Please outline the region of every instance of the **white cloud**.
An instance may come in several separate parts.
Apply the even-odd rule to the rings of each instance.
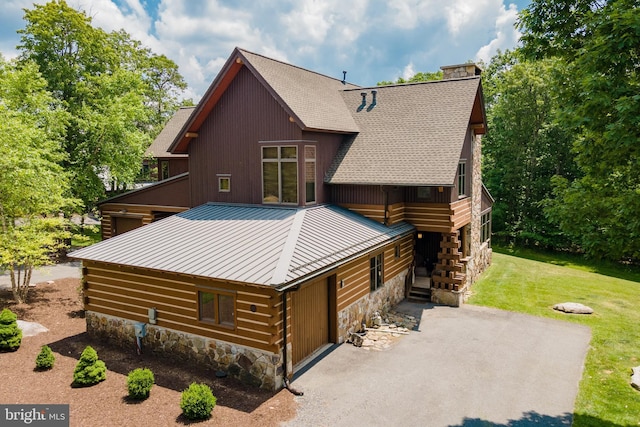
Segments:
[[[508,9],[502,8],[501,12],[495,20],[495,38],[478,50],[475,57],[476,60],[481,60],[488,63],[492,56],[496,54],[498,50],[502,51],[515,48],[520,38],[521,34],[514,26],[517,19],[517,9],[514,4],[510,4]]]

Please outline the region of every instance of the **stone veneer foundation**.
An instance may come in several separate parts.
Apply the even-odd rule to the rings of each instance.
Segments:
[[[356,332],[362,330],[362,324],[371,325],[371,320],[375,312],[385,312],[405,298],[405,280],[409,270],[406,270],[384,283],[382,287],[357,301],[338,313],[338,342],[341,343],[345,342],[351,332]]]
[[[178,361],[196,363],[215,369],[222,370],[244,382],[264,389],[275,390],[282,388],[282,352],[275,354],[226,342],[165,328],[150,324],[145,324],[146,334],[141,340],[143,350],[168,356]],[[350,332],[361,331],[363,322],[370,326],[374,312],[385,312],[405,298],[405,281],[408,269],[388,281],[381,287],[338,313],[338,343],[344,343]],[[87,332],[90,336],[109,341],[124,348],[135,348],[136,342],[135,328],[142,323],[94,312],[86,311]],[[293,373],[291,345],[287,344],[288,371]]]
[[[141,339],[143,351],[149,351],[171,357],[178,361],[193,362],[215,369],[223,370],[228,374],[246,383],[270,390],[279,390],[282,386],[282,354],[273,354],[256,349],[165,328],[150,324],[146,324],[146,336]],[[107,340],[123,347],[135,348],[135,325],[140,323],[133,321],[89,311],[86,314],[87,332],[91,336]]]

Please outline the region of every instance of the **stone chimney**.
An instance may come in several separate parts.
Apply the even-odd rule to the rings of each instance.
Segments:
[[[473,63],[468,63],[466,64],[452,65],[440,67],[443,72],[443,79],[449,79],[479,76],[482,71],[480,67]]]

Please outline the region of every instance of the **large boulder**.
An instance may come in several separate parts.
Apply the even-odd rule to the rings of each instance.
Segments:
[[[561,311],[566,313],[581,314],[593,314],[593,309],[589,307],[579,303],[569,302],[565,302],[567,303],[562,303],[554,305],[553,308],[554,310]]]
[[[632,367],[632,371],[631,386],[637,390],[640,391],[640,366],[638,366],[633,368]]]

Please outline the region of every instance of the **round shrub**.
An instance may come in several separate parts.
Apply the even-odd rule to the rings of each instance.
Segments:
[[[205,384],[192,383],[187,389],[182,392],[180,406],[185,417],[192,420],[200,420],[209,418],[214,407],[215,407],[217,399],[212,393],[211,389]]]
[[[42,370],[51,369],[53,366],[55,361],[55,357],[50,347],[46,345],[43,345],[39,353],[36,358],[36,369]]]
[[[17,324],[17,317],[10,309],[4,308],[0,314],[0,351],[15,351],[21,346],[22,331]]]
[[[154,382],[154,376],[152,370],[145,368],[137,368],[128,373],[127,382],[128,394],[131,399],[146,399],[149,395]]]
[[[83,351],[80,358],[74,370],[73,379],[73,386],[80,387],[93,385],[106,379],[106,366],[104,362],[98,359],[97,353],[91,346],[87,346]]]

